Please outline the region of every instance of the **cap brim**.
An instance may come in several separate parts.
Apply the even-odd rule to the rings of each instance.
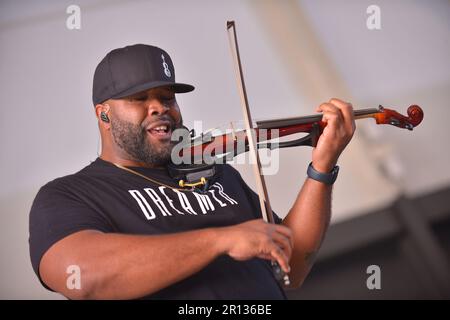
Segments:
[[[143,91],[155,88],[168,86],[172,88],[175,93],[185,93],[193,91],[195,87],[191,85],[182,83],[176,83],[164,81],[155,81],[146,83],[130,88],[111,97],[113,99],[117,99],[126,97],[137,93]]]

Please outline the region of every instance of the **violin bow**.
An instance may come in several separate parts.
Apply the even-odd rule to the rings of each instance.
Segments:
[[[250,156],[253,161],[253,168],[260,204],[262,214],[264,221],[271,223],[275,223],[269,199],[265,181],[262,171],[261,164],[256,145],[256,138],[250,111],[243,74],[237,39],[236,30],[234,21],[227,21],[227,30],[231,54],[233,58],[236,80],[240,97],[244,120],[249,147]],[[288,275],[284,273],[279,265],[276,261],[272,261],[272,266],[274,274],[278,281],[282,280],[285,286],[289,286],[290,282]]]

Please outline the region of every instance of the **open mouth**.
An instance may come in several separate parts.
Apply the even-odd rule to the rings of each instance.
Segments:
[[[154,137],[158,139],[163,140],[170,139],[172,133],[171,126],[169,125],[158,125],[151,128],[146,131],[148,132]]]

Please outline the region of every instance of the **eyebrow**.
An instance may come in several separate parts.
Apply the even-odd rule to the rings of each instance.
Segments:
[[[174,99],[175,97],[175,93],[170,91],[163,91],[159,92],[149,93],[146,91],[142,91],[129,96],[124,98],[131,99],[136,98],[140,98],[146,96],[148,97],[149,96],[157,98],[167,98]]]

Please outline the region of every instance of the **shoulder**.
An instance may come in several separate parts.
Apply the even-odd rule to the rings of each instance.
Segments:
[[[237,169],[232,166],[228,164],[222,164],[218,165],[218,170],[219,172],[223,177],[232,178],[239,180],[241,183],[243,180],[243,179],[241,175]]]
[[[229,164],[219,164],[221,165],[217,165],[220,167],[224,174],[232,174],[232,175],[241,177],[241,176],[239,172],[236,168]]]
[[[99,176],[106,173],[105,169],[102,165],[97,159],[86,166],[77,172],[56,178],[48,182],[41,187],[37,193],[37,197],[41,197],[45,195],[49,195],[63,192],[74,189],[74,186],[85,184],[92,178]]]

